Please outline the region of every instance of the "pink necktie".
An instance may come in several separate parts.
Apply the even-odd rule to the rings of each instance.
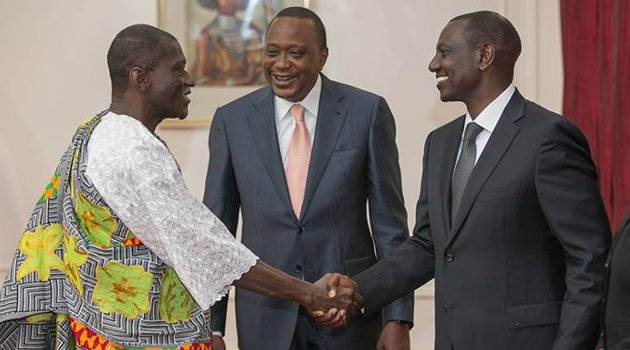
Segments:
[[[303,202],[311,152],[311,145],[309,133],[304,121],[304,107],[299,104],[294,104],[289,111],[292,116],[296,119],[296,122],[289,150],[287,167],[286,172],[287,183],[291,201],[295,214],[299,218]]]

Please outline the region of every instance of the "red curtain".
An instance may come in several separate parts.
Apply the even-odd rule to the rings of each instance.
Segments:
[[[578,125],[589,140],[593,157],[599,172],[600,188],[613,230],[617,228],[625,212],[630,206],[630,0],[560,0],[564,67],[564,85],[563,114]]]

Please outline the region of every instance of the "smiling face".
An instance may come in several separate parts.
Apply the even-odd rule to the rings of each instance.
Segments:
[[[178,43],[174,40],[168,40],[164,44],[163,54],[158,62],[150,72],[151,78],[151,83],[147,95],[147,103],[153,115],[163,118],[172,118],[185,119],[188,113],[189,95],[194,82],[190,76],[185,70],[186,60]]]
[[[480,55],[478,49],[471,46],[467,40],[466,29],[467,20],[456,20],[448,23],[441,33],[436,48],[436,53],[429,65],[429,70],[436,74],[437,86],[440,92],[440,97],[442,101],[461,101],[466,102],[472,97],[476,95],[481,79],[481,72],[478,66]]]
[[[317,81],[318,75],[325,63],[328,53],[327,48],[321,48],[315,24],[309,19],[290,17],[277,17],[272,23],[267,34],[263,64],[265,76],[275,95],[292,102],[299,102],[305,98]]]

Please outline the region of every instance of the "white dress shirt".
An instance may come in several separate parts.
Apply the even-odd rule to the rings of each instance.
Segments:
[[[476,139],[476,153],[475,164],[479,159],[499,119],[515,91],[515,85],[511,84],[494,100],[473,120],[468,111],[466,113],[464,126],[460,140],[464,140],[463,139],[467,124],[473,121],[482,127],[483,129],[478,135]],[[462,142],[460,142],[457,158],[458,161],[461,152]]]
[[[312,148],[315,132],[322,86],[322,80],[320,75],[318,75],[317,81],[311,90],[303,100],[299,102],[292,102],[281,98],[277,96],[274,97],[274,104],[276,127],[279,146],[285,172],[287,167],[289,150],[296,122],[294,117],[289,112],[290,107],[295,104],[300,104],[305,108],[304,119],[309,134]]]

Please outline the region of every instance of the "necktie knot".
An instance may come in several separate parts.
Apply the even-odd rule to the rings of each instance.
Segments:
[[[304,114],[305,110],[303,106],[300,104],[293,104],[290,109],[289,111],[291,115],[295,118],[297,122],[303,122],[304,120]]]
[[[476,140],[477,135],[484,129],[480,125],[474,122],[471,122],[467,124],[463,139],[466,141]]]

